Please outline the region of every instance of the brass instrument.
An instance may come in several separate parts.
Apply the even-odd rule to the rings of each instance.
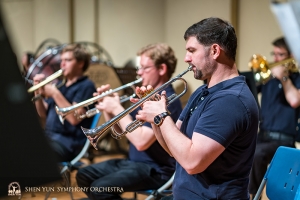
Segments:
[[[167,105],[171,104],[173,101],[179,98],[185,94],[187,90],[187,84],[185,80],[186,79],[180,78],[188,72],[192,70],[192,66],[190,65],[185,71],[173,78],[156,89],[152,91],[144,97],[142,98],[136,103],[131,106],[127,109],[120,113],[110,120],[99,126],[93,129],[82,128],[82,129],[84,133],[90,141],[93,147],[97,150],[97,145],[98,141],[103,134],[110,128],[116,124],[124,117],[137,108],[142,105],[145,101],[149,100],[159,93],[160,92],[164,90],[171,84],[177,80],[180,80],[184,82],[185,88],[183,92],[178,95],[174,94],[168,97],[167,101]],[[128,133],[133,131],[137,128],[141,126],[144,122],[140,120],[136,120],[126,126],[126,130],[121,133],[117,133],[115,130],[112,134],[112,137],[116,139],[121,139],[121,137]]]
[[[63,75],[63,69],[61,69],[59,70],[46,78],[45,80],[33,86],[28,89],[28,93],[29,93],[33,92],[47,84],[51,82],[62,75]]]
[[[63,75],[63,71],[65,70],[61,69],[59,70],[46,78],[46,79],[39,83],[35,85],[34,85],[28,89],[28,93],[31,93],[42,87],[51,82],[59,77]],[[39,94],[39,95],[33,97],[32,100],[33,102],[43,97]],[[65,79],[63,79],[62,83],[60,85],[56,85],[56,87],[60,87],[65,83]]]
[[[78,109],[84,107],[86,107],[97,102],[104,97],[125,89],[129,87],[133,87],[136,84],[140,83],[142,80],[142,78],[139,79],[134,81],[126,84],[117,88],[113,90],[109,90],[101,94],[84,101],[68,107],[64,108],[60,108],[56,106],[56,112],[59,116],[60,114],[61,121],[69,114],[74,112]],[[96,112],[98,111],[93,111]],[[122,100],[121,98],[120,100]],[[134,91],[134,88],[133,89]]]
[[[249,68],[253,71],[255,81],[259,84],[265,84],[271,77],[271,68],[279,65],[283,65],[287,68],[289,72],[298,72],[299,70],[295,61],[294,58],[290,58],[277,62],[269,64],[268,63],[265,57],[258,54],[254,54],[251,58],[250,62],[248,64]]]
[[[100,113],[100,112],[97,108],[93,108],[88,110],[87,110],[85,114],[79,115],[78,116],[76,115],[78,119],[83,119],[92,117],[98,113]],[[125,95],[121,96],[120,99],[120,103],[123,103],[130,100],[130,98],[134,98],[136,95],[137,94],[133,94],[129,96]],[[64,124],[64,120],[65,116],[59,115],[59,119],[62,124]]]

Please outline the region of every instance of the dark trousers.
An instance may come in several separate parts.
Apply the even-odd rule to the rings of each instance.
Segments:
[[[143,190],[156,189],[163,185],[167,180],[162,179],[160,174],[155,171],[152,167],[147,164],[143,163],[130,161],[126,159],[114,159],[90,165],[86,167],[79,169],[76,176],[77,183],[79,187],[89,187],[88,191],[85,192],[88,197],[92,200],[105,199],[115,200],[116,199],[123,199],[119,196],[123,192],[127,192]]]
[[[291,139],[289,142],[288,139],[283,140],[273,139],[263,135],[263,133],[259,133],[255,152],[253,164],[250,176],[249,190],[250,194],[256,194],[257,191],[261,183],[266,172],[267,168],[273,157],[278,147],[280,146],[295,147],[294,140],[295,139]]]
[[[69,151],[65,146],[58,142],[57,141],[49,140],[49,143],[54,152],[55,155],[57,159],[57,161],[61,162],[65,162],[70,161],[77,156],[75,155],[77,154],[73,154],[75,153]]]

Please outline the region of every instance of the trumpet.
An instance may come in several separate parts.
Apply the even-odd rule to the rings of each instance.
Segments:
[[[63,75],[63,71],[65,70],[61,69],[59,70],[46,78],[46,79],[39,83],[33,86],[28,89],[28,93],[31,93],[42,87],[51,82],[59,77]],[[39,94],[39,95],[33,97],[32,100],[33,102],[43,97]],[[64,78],[60,85],[56,85],[56,87],[60,87],[61,86],[65,83],[65,79]]]
[[[125,89],[129,87],[133,87],[136,84],[140,83],[142,80],[142,78],[139,79],[134,81],[126,84],[117,88],[113,90],[109,90],[101,94],[89,99],[71,106],[64,108],[60,108],[56,106],[56,113],[63,119],[69,114],[76,111],[76,109],[83,108],[81,107],[86,107],[97,102],[99,100],[105,97],[106,96],[110,95],[119,91]],[[133,89],[134,91],[134,88]]]
[[[77,116],[76,114],[77,118],[78,119],[82,119],[89,118],[101,112],[96,108],[92,108],[92,109],[87,110],[85,114],[79,115]],[[129,96],[128,95],[124,95],[120,97],[120,103],[123,103],[130,100],[130,98],[134,98],[136,95],[137,94],[133,94]],[[64,117],[61,115],[59,115],[59,119],[62,124],[64,124]]]
[[[156,89],[152,91],[144,97],[139,100],[139,101],[120,113],[110,120],[99,126],[93,129],[82,128],[82,129],[84,133],[90,141],[93,147],[97,150],[97,144],[99,140],[107,130],[116,124],[124,117],[144,103],[145,101],[149,100],[160,92],[166,89],[169,85],[178,80],[180,80],[184,82],[185,88],[179,95],[175,94],[173,94],[167,98],[167,106],[171,104],[174,101],[184,95],[187,91],[187,82],[181,77],[184,75],[188,72],[192,70],[192,66],[190,65],[185,71],[173,78],[168,81]],[[144,123],[144,121],[138,120],[133,121],[133,122],[126,126],[126,130],[121,133],[117,133],[115,130],[112,134],[112,137],[116,139],[121,139],[124,135],[133,131]]]
[[[255,81],[259,84],[264,84],[271,79],[271,71],[270,69],[276,66],[280,65],[284,65],[290,73],[297,72],[299,71],[297,64],[294,58],[290,58],[277,62],[268,64],[268,63],[265,57],[258,54],[254,54],[251,58],[249,63],[248,64],[249,68],[253,71]]]

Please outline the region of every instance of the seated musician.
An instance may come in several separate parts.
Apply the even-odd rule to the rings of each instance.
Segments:
[[[206,200],[245,200],[249,199],[248,186],[251,167],[255,149],[259,115],[256,101],[245,81],[245,77],[239,75],[235,61],[237,43],[237,39],[234,28],[230,23],[219,18],[211,17],[202,20],[188,27],[184,35],[186,42],[186,47],[185,61],[192,70],[196,80],[207,80],[206,84],[199,86],[191,95],[176,124],[167,115],[162,122],[159,116],[167,112],[165,93],[163,91],[160,101],[146,101],[143,105],[136,118],[151,123],[156,137],[165,150],[176,159],[176,172],[172,188],[173,196],[164,197],[163,199]],[[137,94],[151,90],[151,86],[136,88]],[[139,99],[131,99],[133,103]]]
[[[146,123],[129,133],[125,135],[129,141],[129,159],[114,159],[90,165],[86,167],[79,169],[76,178],[78,186],[81,187],[98,188],[119,187],[121,190],[100,191],[90,190],[85,193],[91,199],[122,199],[120,196],[122,192],[144,190],[153,189],[157,189],[170,179],[175,169],[175,160],[171,157],[164,150],[157,141],[154,134],[150,123]],[[157,44],[151,44],[142,48],[137,54],[140,58],[140,66],[137,70],[137,74],[143,79],[142,85],[153,85],[154,89],[157,88],[169,80],[176,68],[177,60],[172,49],[166,44],[159,43]],[[100,110],[107,121],[120,113],[125,110],[120,103],[119,97],[116,93],[114,96],[107,96],[95,106]],[[181,101],[178,99],[168,107],[172,118],[175,122],[182,110]],[[124,131],[126,126],[135,120],[135,116],[139,109],[139,107],[130,114],[124,117],[119,121],[120,127]],[[109,85],[103,85],[96,90],[101,93],[109,89]],[[171,84],[166,90],[168,96],[175,93]]]
[[[290,66],[288,67],[280,64],[271,68],[272,78],[264,84],[258,85],[257,90],[261,95],[260,123],[257,143],[250,179],[249,190],[253,197],[255,196],[269,164],[271,161],[276,151],[279,146],[285,146],[295,148],[295,141],[298,134],[298,130],[300,102],[300,75],[297,66],[290,62],[289,61]],[[284,38],[281,37],[276,39],[272,42],[273,48],[274,63],[278,63],[293,58],[293,56]]]
[[[63,70],[63,75],[65,79],[65,84],[59,88],[52,84],[47,84],[35,91],[35,95],[41,95],[45,98],[35,101],[36,108],[40,117],[46,119],[45,126],[45,132],[57,156],[59,161],[70,161],[79,153],[85,142],[86,138],[81,129],[81,126],[90,128],[93,118],[88,118],[81,120],[77,116],[86,112],[85,108],[77,109],[75,114],[70,114],[65,117],[64,123],[61,123],[55,109],[56,105],[61,108],[68,107],[74,104],[79,103],[87,99],[91,98],[96,90],[93,82],[84,76],[84,72],[88,69],[90,60],[90,55],[84,48],[77,44],[74,45],[70,44],[63,49],[61,53],[61,62],[60,66]],[[47,77],[43,74],[36,74],[33,79],[35,84],[37,84]]]

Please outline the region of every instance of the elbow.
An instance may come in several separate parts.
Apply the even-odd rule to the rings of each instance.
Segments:
[[[291,107],[295,109],[299,107],[300,105],[300,101],[296,100],[294,101],[290,101],[289,103]]]
[[[149,145],[143,144],[139,144],[135,145],[135,146],[138,151],[144,151],[148,149],[149,147]]]
[[[185,168],[186,172],[190,175],[192,175],[200,173],[204,171],[205,170],[203,170],[196,168]]]
[[[194,163],[190,162],[191,163],[186,163],[186,165],[182,165],[182,166],[186,171],[189,175],[192,175],[200,173],[204,171],[207,167],[204,166],[198,163]]]

